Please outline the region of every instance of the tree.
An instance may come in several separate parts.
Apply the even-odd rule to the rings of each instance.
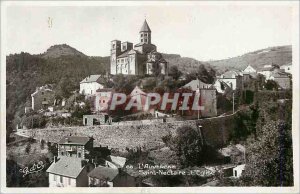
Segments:
[[[31,143],[29,141],[26,146],[25,151],[28,155],[29,154],[31,149]]]
[[[264,125],[261,135],[259,136],[257,140],[253,138],[248,139],[246,147],[246,166],[245,171],[241,179],[241,184],[245,186],[292,186],[293,184],[293,166],[291,130],[287,124],[283,121],[270,121]]]
[[[176,132],[176,136],[171,138],[171,140],[169,140],[169,146],[175,148],[176,153],[179,158],[180,162],[182,166],[196,166],[200,165],[204,163],[212,163],[216,161],[217,156],[217,152],[211,147],[205,143],[205,140],[200,131],[196,131],[195,129],[190,126],[183,126],[178,128]],[[167,139],[164,138],[165,142]]]
[[[45,140],[43,138],[40,143],[40,147],[42,151],[45,147]]]
[[[176,66],[171,66],[169,70],[169,75],[170,75],[176,80],[180,79],[179,78],[182,74],[182,72],[178,70],[178,67]]]
[[[278,86],[279,87],[277,82],[276,82],[273,80],[267,80],[267,82],[265,84],[265,88],[268,90],[278,90]]]
[[[197,71],[197,75],[198,79],[204,82],[204,83],[208,83],[212,84],[214,82],[215,78],[215,70],[211,68],[208,71],[203,64],[200,64],[200,65]]]

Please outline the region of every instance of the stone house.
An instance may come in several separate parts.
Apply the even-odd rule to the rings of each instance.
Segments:
[[[243,73],[257,73],[257,70],[253,67],[250,65],[248,65],[243,71]]]
[[[83,79],[80,83],[80,93],[86,95],[94,95],[98,89],[100,89],[104,88],[104,81],[101,75],[89,75],[89,76]]]
[[[292,74],[292,63],[288,63],[288,64],[280,66],[280,69],[284,70],[284,72]]]
[[[183,86],[183,88],[188,88],[195,92],[200,94],[199,105],[204,106],[204,110],[196,111],[196,115],[197,114],[199,114],[200,117],[212,117],[217,116],[217,92],[216,88],[214,88],[213,84],[208,84],[204,83],[198,79],[194,80],[192,80],[192,81]],[[194,115],[195,113],[195,112],[193,113]]]
[[[101,125],[106,124],[110,124],[112,123],[112,119],[108,114],[104,113],[99,113],[101,114],[87,115],[83,115],[83,125],[86,126]]]
[[[72,136],[66,136],[58,142],[58,157],[54,157],[54,161],[47,170],[46,172],[49,173],[49,187],[88,187],[88,179],[87,174],[94,168],[94,164],[90,163],[86,160],[86,156],[92,151],[93,147],[93,138],[86,137]]]
[[[235,71],[231,70],[233,71],[228,71],[223,74],[217,78],[219,80],[224,82],[231,87],[232,90],[238,90],[243,89],[243,77],[242,73],[238,72],[239,71]]]
[[[109,110],[109,106],[114,92],[114,89],[110,88],[101,88],[103,89],[99,89],[96,91],[95,104],[95,112],[107,112]]]
[[[53,86],[51,85],[44,85],[46,86],[38,87],[37,87],[35,92],[31,94],[32,102],[32,110],[39,110],[44,109],[44,110],[48,109],[49,106],[53,106],[55,98],[55,94],[53,90]]]
[[[264,65],[262,69],[261,67],[258,71],[258,73],[265,76],[266,80],[269,80],[271,75],[274,70],[279,69],[279,66],[274,64],[270,64],[272,65]]]
[[[272,74],[271,74],[269,79],[272,80],[274,80],[279,85],[280,89],[290,89],[291,87],[291,79],[288,74],[284,72],[276,71],[277,72],[272,72]]]
[[[135,177],[132,176],[125,172],[124,171],[108,167],[100,166],[99,166],[94,169],[88,174],[89,184],[90,187],[135,187],[136,185],[136,181]]]
[[[88,179],[87,174],[94,168],[92,164],[87,163],[86,161],[81,158],[63,157],[59,157],[61,158],[55,158],[54,161],[46,171],[49,175],[49,187],[87,187],[88,185]]]
[[[65,137],[61,139],[58,143],[58,157],[67,157],[84,159],[86,158],[86,154],[87,156],[93,148],[93,138],[88,137],[70,136],[65,136]]]

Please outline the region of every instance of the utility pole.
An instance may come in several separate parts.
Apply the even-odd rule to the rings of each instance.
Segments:
[[[234,102],[235,104],[234,99],[235,99],[234,92],[233,93],[233,115],[234,113],[235,107],[234,106]]]

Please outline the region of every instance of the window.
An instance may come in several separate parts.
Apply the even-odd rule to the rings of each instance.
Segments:
[[[78,156],[80,159],[81,157],[81,153],[79,151]]]
[[[115,47],[115,44],[112,45],[114,50]]]
[[[146,40],[145,38],[145,42],[148,42],[147,38]]]
[[[63,183],[63,176],[60,176],[60,183]]]
[[[44,95],[44,92],[42,92],[42,95]]]
[[[146,37],[147,37],[148,34],[143,35]]]
[[[143,39],[141,39],[141,42],[143,42]]]
[[[53,178],[53,180],[56,181],[56,175],[54,173]]]
[[[71,178],[68,178],[68,184],[71,185]]]
[[[64,152],[61,152],[61,155],[64,156]]]
[[[237,170],[235,170],[235,177],[237,177]]]
[[[124,44],[123,49],[124,50],[126,50],[126,46]]]
[[[141,39],[143,36],[143,34],[141,34]]]
[[[44,101],[46,101],[46,98],[44,98]]]

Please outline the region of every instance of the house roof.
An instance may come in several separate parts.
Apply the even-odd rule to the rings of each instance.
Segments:
[[[195,91],[199,89],[208,89],[212,87],[212,84],[207,84],[203,82],[198,79],[194,80],[193,80],[188,83],[182,87],[186,88],[190,87],[193,91]]]
[[[31,94],[32,98],[34,96],[41,91],[47,91],[52,92],[53,91],[52,88],[53,90],[53,85],[49,84],[46,84],[46,85],[39,87],[37,87],[35,92]]]
[[[56,163],[54,161],[47,170],[46,172],[50,173],[64,176],[68,177],[77,178],[78,176],[84,168],[81,165],[81,160],[83,159],[71,157],[60,157]]]
[[[90,75],[88,76],[81,81],[80,83],[88,83],[92,82],[103,83],[103,80],[101,79],[101,75]]]
[[[91,139],[88,137],[72,136],[65,136],[65,137],[61,139],[58,143],[59,144],[71,144],[84,145]]]
[[[88,172],[88,177],[100,179],[104,179],[110,181],[111,181],[117,176],[119,172],[118,173],[118,169],[110,168],[108,167],[98,166],[89,173]]]
[[[128,55],[133,54],[141,54],[136,50],[133,49],[126,51],[121,54],[122,55],[117,56],[117,58],[129,57],[128,56]]]
[[[126,162],[126,158],[118,156],[114,156],[110,155],[109,157],[109,161],[113,163],[119,168],[123,168]]]
[[[144,95],[145,95],[147,94],[143,91],[137,86],[132,90],[132,93],[131,91],[130,96],[134,96],[139,94]]]
[[[289,78],[288,74],[287,73],[278,71],[279,72],[273,72],[271,76],[275,78]]]
[[[145,20],[140,30],[140,32],[151,32],[151,30],[146,20]]]

